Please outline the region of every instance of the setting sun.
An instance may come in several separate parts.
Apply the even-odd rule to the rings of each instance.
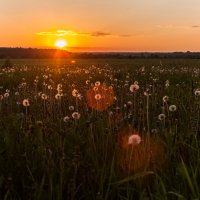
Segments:
[[[57,41],[56,39],[55,46],[59,48],[63,48],[67,46],[68,44],[66,40],[62,39],[58,39]]]

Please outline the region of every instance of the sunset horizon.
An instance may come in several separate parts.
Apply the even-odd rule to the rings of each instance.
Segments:
[[[199,44],[200,25],[198,20],[200,16],[198,9],[200,2],[193,0],[189,2],[185,0],[166,1],[166,0],[146,2],[142,0],[140,2],[127,0],[123,1],[120,0],[116,1],[112,0],[108,2],[106,1],[94,2],[90,0],[83,1],[53,1],[55,0],[37,2],[33,0],[27,2],[24,0],[9,0],[0,2],[0,23],[1,27],[0,38],[0,46],[5,47],[43,48],[56,48],[55,44],[56,40],[65,40],[67,44],[66,49],[72,49],[82,51],[83,48],[85,51],[110,52],[164,52],[189,51],[196,52],[200,51]]]
[[[200,11],[200,0],[52,0],[0,0],[0,187],[1,199],[26,200],[160,200],[200,200]]]

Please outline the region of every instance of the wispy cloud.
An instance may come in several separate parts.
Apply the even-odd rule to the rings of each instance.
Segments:
[[[52,36],[63,36],[70,35],[75,36],[78,34],[76,32],[68,30],[57,30],[52,32],[48,32],[50,31],[46,32],[45,31],[43,32],[38,32],[37,35],[41,35]]]
[[[200,25],[193,25],[192,28],[200,28]]]
[[[200,28],[200,25],[192,25],[194,26],[188,25],[177,25],[170,24],[166,25],[156,25],[157,28],[168,29],[187,29],[196,28]]]
[[[124,34],[122,35],[118,34],[114,34],[107,32],[100,31],[90,32],[77,32],[69,30],[58,30],[54,31],[48,31],[38,32],[37,35],[44,36],[59,36],[57,37],[66,36],[83,36],[100,37],[112,36],[125,37],[129,37],[133,36],[129,34]]]
[[[90,33],[88,34],[91,36],[97,37],[102,36],[109,36],[113,34],[105,32],[97,31],[96,32]]]

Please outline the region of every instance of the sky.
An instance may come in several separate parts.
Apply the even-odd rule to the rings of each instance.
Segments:
[[[125,51],[144,52],[148,51],[155,52],[188,51],[200,51],[200,0],[97,0],[5,0],[0,0],[0,47],[22,47],[45,48],[55,48],[55,42],[59,39],[63,39],[68,43],[67,50],[74,51]]]

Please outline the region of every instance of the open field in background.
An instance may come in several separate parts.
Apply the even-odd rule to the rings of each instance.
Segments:
[[[198,67],[199,64],[200,66],[200,60],[198,59],[76,59],[76,65],[91,65],[93,64],[98,65],[108,64],[117,66],[122,68],[126,66],[130,67],[139,66],[144,66],[142,65],[149,66],[158,66],[162,65],[166,66],[183,67],[187,66],[188,67]],[[48,66],[54,66],[58,63],[63,64],[70,64],[73,59],[23,59],[11,59],[12,63],[16,65],[26,65],[31,66],[35,65]],[[0,59],[0,65],[4,64],[5,59]]]
[[[153,200],[170,199],[200,199],[200,78],[200,60],[176,60],[100,59],[77,59],[73,64],[71,59],[65,60],[28,60],[12,60],[14,66],[10,68],[0,68],[0,191],[1,199],[48,199],[101,200],[149,199]],[[0,60],[0,67],[4,61]]]

